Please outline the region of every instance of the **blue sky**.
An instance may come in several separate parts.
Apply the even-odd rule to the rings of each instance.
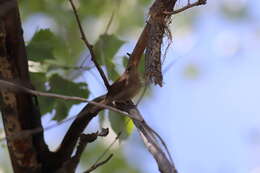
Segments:
[[[259,22],[260,15],[258,5],[260,1],[241,1],[223,0],[221,1],[209,1],[207,5],[199,9],[199,14],[196,21],[191,29],[182,28],[178,28],[178,25],[172,27],[173,36],[175,35],[171,49],[168,53],[165,66],[175,60],[175,62],[165,75],[165,84],[163,88],[155,87],[152,96],[145,98],[140,107],[141,111],[149,123],[162,134],[170,147],[178,170],[182,173],[260,173],[260,161],[259,157],[260,151],[259,139],[260,115],[260,94],[259,90],[260,86],[260,80],[259,76],[260,72],[260,37]],[[221,3],[234,5],[233,6],[226,5],[234,11],[247,7],[247,15],[240,19],[234,19],[224,16],[219,10]],[[156,172],[157,168],[150,156],[146,157],[150,157],[145,160],[146,165],[142,172]],[[186,72],[190,66],[195,69],[195,73],[190,76]],[[133,146],[130,152],[134,152],[135,148]],[[179,15],[174,19],[178,20]],[[143,165],[143,161],[139,165]],[[193,12],[190,11],[185,14]]]
[[[165,76],[165,85],[162,89],[156,88],[153,96],[147,99],[142,107],[143,113],[148,116],[147,118],[152,126],[158,129],[167,141],[173,153],[175,161],[180,173],[188,173],[259,173],[259,160],[256,156],[259,151],[259,143],[252,143],[252,138],[259,138],[259,136],[253,134],[259,134],[260,116],[259,104],[260,96],[259,92],[260,82],[259,76],[260,72],[259,46],[260,41],[259,32],[259,23],[257,20],[260,16],[256,4],[260,2],[244,1],[243,5],[247,6],[249,15],[245,19],[233,20],[224,17],[217,10],[219,4],[215,1],[210,1],[206,7],[201,7],[201,13],[197,22],[191,34],[193,41],[187,40],[188,43],[193,42],[193,46],[186,52],[181,49],[181,54],[178,50],[179,45],[185,45],[181,37],[174,40],[175,46],[168,55],[167,61],[184,54],[189,54],[177,60]],[[198,68],[196,77],[192,79],[184,75],[185,69],[191,64]],[[179,30],[176,25],[173,30]],[[151,172],[155,172],[156,168],[155,166]],[[235,2],[233,1],[234,8],[236,8]]]

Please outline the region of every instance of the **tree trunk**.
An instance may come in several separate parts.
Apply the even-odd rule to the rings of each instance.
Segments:
[[[42,128],[41,121],[41,117],[37,103],[37,98],[35,98],[31,95],[23,93],[15,93],[8,89],[1,88],[0,99],[1,103],[0,104],[5,132],[7,137],[7,143],[14,172],[18,173],[41,172],[42,166],[45,161],[49,151],[47,146],[44,141],[43,132],[32,135],[29,134],[30,130],[37,128]],[[6,80],[12,81],[28,87],[31,87],[28,69],[27,59],[21,24],[17,2],[16,0],[0,0],[0,78]]]

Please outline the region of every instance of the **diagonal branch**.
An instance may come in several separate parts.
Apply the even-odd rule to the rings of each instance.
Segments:
[[[93,171],[99,167],[107,163],[113,156],[113,154],[111,154],[103,161],[99,162],[96,164],[95,164],[92,166],[86,171],[83,173],[89,173]]]
[[[188,9],[196,6],[205,5],[207,2],[207,0],[199,0],[193,3],[187,3],[189,4],[179,9],[169,12],[165,12],[165,14],[169,15],[173,15],[179,13],[180,13]]]
[[[115,112],[121,113],[124,115],[129,116],[127,113],[113,107],[108,105],[103,102],[98,103],[94,101],[91,101],[81,97],[71,96],[62,95],[53,93],[50,93],[38,91],[27,88],[20,85],[15,84],[15,83],[0,79],[0,88],[6,88],[11,89],[17,92],[21,91],[24,92],[37,96],[41,96],[48,97],[56,98],[66,100],[71,100],[85,102],[98,106],[104,108],[108,109]]]
[[[150,127],[145,121],[146,120],[140,121],[138,121],[134,119],[131,120],[134,122],[136,128],[137,128],[140,135],[146,147],[152,155],[156,161],[159,169],[161,173],[177,173],[174,163],[172,160],[171,155],[169,151],[167,146],[164,141],[157,132]],[[128,105],[120,104],[117,105],[119,108],[127,112],[137,119],[139,119],[138,117],[143,118],[137,107],[131,103],[130,101]],[[158,138],[160,142],[161,142],[166,152],[166,154],[160,146],[157,141]]]
[[[69,0],[70,3],[72,7],[77,23],[80,31],[81,37],[81,38],[90,52],[92,60],[94,63],[97,69],[100,74],[107,89],[109,89],[110,84],[109,83],[105,75],[105,74],[102,69],[99,65],[96,59],[96,57],[93,49],[93,45],[91,45],[88,41],[86,37],[86,33],[85,35],[82,25],[80,21],[79,16],[77,12],[76,8],[73,2],[73,0]]]
[[[70,173],[74,173],[80,161],[81,156],[83,153],[87,145],[88,144],[94,142],[97,138],[99,136],[103,137],[107,135],[108,133],[108,129],[102,129],[102,131],[100,132],[97,131],[97,132],[89,134],[81,134],[79,138],[79,142],[77,147],[76,150],[75,155],[68,160],[63,163],[61,168],[54,172],[59,173],[65,173],[63,172]]]

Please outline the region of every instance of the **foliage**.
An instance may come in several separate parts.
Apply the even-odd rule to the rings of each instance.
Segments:
[[[54,35],[49,29],[44,29],[46,30],[41,30],[34,34],[34,35],[27,47],[28,56],[29,60],[37,61],[41,62],[47,59],[54,59],[53,51],[55,48],[58,40],[56,39]]]
[[[111,124],[112,129],[118,134],[120,131],[121,133],[120,140],[125,139],[130,135],[133,129],[134,125],[132,121],[132,120],[125,116],[119,113],[111,111],[109,111],[109,120]]]
[[[95,42],[94,48],[96,55],[98,61],[100,65],[105,65],[106,67],[109,79],[114,80],[119,76],[118,72],[116,70],[116,65],[114,64],[113,59],[115,55],[119,49],[124,43],[125,42],[119,39],[114,35],[102,34],[104,35],[101,35],[96,43]]]
[[[47,78],[44,73],[31,73],[31,76],[33,84],[36,88],[37,90],[54,93],[74,96],[83,97],[87,98],[88,94],[89,94],[86,83],[76,83],[69,80],[63,78],[59,75],[54,73],[51,77]],[[70,109],[73,105],[79,103],[78,101],[63,101],[51,98],[45,97],[39,97],[39,103],[41,110],[41,114],[45,114],[52,111],[53,110],[55,110],[55,115],[53,119],[58,121],[63,120],[67,116]],[[46,87],[47,82],[48,83],[48,87]]]

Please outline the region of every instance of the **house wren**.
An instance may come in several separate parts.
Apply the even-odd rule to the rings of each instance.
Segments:
[[[120,76],[110,87],[107,94],[107,101],[111,102],[112,101],[123,102],[131,99],[138,93],[141,88],[142,84],[141,85],[140,75],[139,75],[137,67],[133,65],[130,65],[123,74],[123,75]]]

